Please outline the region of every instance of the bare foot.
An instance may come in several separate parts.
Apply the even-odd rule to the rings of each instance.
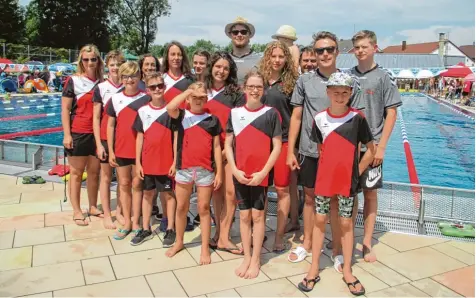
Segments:
[[[119,224],[123,226],[125,223],[125,219],[122,214],[118,213],[116,213],[115,217]]]
[[[103,212],[96,207],[95,206],[91,206],[88,213],[90,217],[91,216],[98,217],[100,218],[104,218],[104,216]]]
[[[172,247],[167,250],[165,254],[167,257],[171,258],[177,254],[179,252],[184,249],[184,245],[176,242]]]
[[[282,242],[275,242],[273,248],[273,252],[275,253],[279,253],[277,254],[284,252],[286,249],[286,245]]]
[[[217,243],[217,249],[220,250],[224,250],[233,254],[242,255],[243,253],[243,249],[241,249],[229,239],[225,240],[227,241],[222,241],[220,238]]]
[[[370,262],[371,263],[376,261],[377,260],[376,256],[371,247],[369,249],[369,246],[365,245],[363,245],[363,249],[364,259],[366,262]]]
[[[109,215],[108,217],[104,217],[103,222],[104,228],[107,229],[116,229],[116,227],[113,222],[111,217]]]
[[[235,270],[235,274],[240,277],[245,277],[246,272],[247,272],[251,262],[251,258],[246,258],[246,256],[243,260],[242,264],[237,268]]]
[[[300,226],[299,224],[295,225],[297,224],[293,224],[290,222],[288,222],[285,228],[285,233],[289,233],[294,231],[298,231],[300,230]]]
[[[200,257],[200,265],[207,265],[211,263],[211,257],[210,252],[208,247],[206,247],[205,250],[202,249]]]
[[[245,278],[248,279],[252,279],[256,278],[259,274],[260,270],[260,262],[259,260],[256,262],[251,262],[249,267],[245,275]]]

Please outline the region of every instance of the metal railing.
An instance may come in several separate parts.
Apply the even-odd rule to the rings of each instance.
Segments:
[[[57,164],[63,163],[64,154],[64,150],[62,146],[47,145],[43,144],[22,142],[10,140],[0,140],[0,161],[30,167],[34,170],[42,168],[50,168]]]

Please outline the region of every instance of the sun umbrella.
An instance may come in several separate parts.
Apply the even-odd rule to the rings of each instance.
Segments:
[[[415,76],[411,70],[407,69],[404,69],[400,71],[397,77],[397,78],[404,79],[414,79],[415,77]]]
[[[13,61],[9,59],[5,58],[0,58],[0,63],[9,64],[13,64]]]

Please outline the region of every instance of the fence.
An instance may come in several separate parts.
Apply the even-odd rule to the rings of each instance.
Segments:
[[[29,61],[37,61],[41,62],[45,64],[50,64],[58,62],[71,63],[76,61],[79,54],[79,49],[72,49],[56,48],[44,47],[25,45],[6,43],[0,43],[2,53],[2,57],[22,63]],[[101,53],[101,56],[104,57],[106,53]]]
[[[384,182],[384,187],[378,190],[378,213],[376,229],[384,231],[397,231],[414,234],[443,237],[436,225],[440,221],[468,223],[475,224],[475,191],[471,190],[393,182]],[[6,140],[0,140],[0,162],[9,163],[30,167],[34,169],[47,169],[64,162],[63,147]],[[277,215],[277,202],[276,193],[270,188],[269,196],[268,214]],[[357,226],[363,226],[362,213],[357,216]],[[362,211],[364,201],[360,199],[358,208]],[[303,202],[303,192],[300,191],[301,202]],[[419,196],[414,195],[415,189],[419,192]]]

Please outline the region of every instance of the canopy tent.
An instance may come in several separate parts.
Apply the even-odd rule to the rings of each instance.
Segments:
[[[446,77],[463,78],[468,75],[472,73],[471,69],[464,64],[464,63],[461,62],[457,64],[457,65],[449,67],[447,71],[440,73],[440,76]]]
[[[435,75],[429,70],[423,69],[425,70],[421,70],[417,73],[416,78],[419,79],[424,79],[434,77]]]
[[[13,62],[12,60],[5,58],[0,58],[0,63],[8,64],[12,64]]]
[[[403,79],[414,79],[415,77],[415,76],[411,70],[407,69],[404,69],[400,71],[396,77],[396,78]]]
[[[472,74],[468,74],[464,79],[464,81],[468,81],[473,82],[475,81],[475,77],[474,73],[470,73]]]
[[[0,93],[4,93],[15,92],[17,91],[17,86],[16,82],[13,79],[9,78],[3,78],[5,79],[0,79]]]
[[[135,61],[139,60],[139,57],[136,56],[129,53],[125,53],[124,56],[125,59],[129,61]]]

